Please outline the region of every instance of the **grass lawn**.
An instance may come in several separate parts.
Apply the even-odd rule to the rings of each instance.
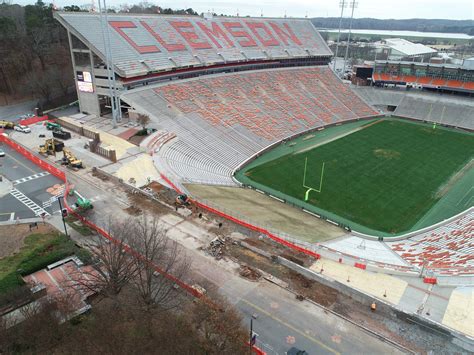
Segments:
[[[89,236],[93,234],[93,231],[88,227],[80,222],[77,221],[79,221],[76,217],[72,215],[68,215],[65,219],[66,223],[72,228],[84,236]]]
[[[315,148],[292,153],[251,168],[245,172],[245,176],[255,182],[297,199],[302,203],[307,189],[303,187],[304,164],[307,157],[306,186],[318,188],[320,179],[322,163],[325,162],[324,180],[321,193],[311,192],[307,203],[364,226],[387,233],[399,233],[410,229],[457,181],[456,173],[462,169],[474,155],[474,135],[462,133],[438,127],[434,130],[428,125],[398,120],[383,120],[351,134]]]
[[[18,274],[25,275],[32,273],[45,267],[49,264],[53,263],[63,258],[73,254],[80,254],[83,252],[71,241],[62,234],[55,232],[41,234],[31,234],[26,237],[24,241],[24,245],[20,248],[18,252],[12,255],[4,257],[0,259],[0,294],[11,290],[23,284],[21,279]]]

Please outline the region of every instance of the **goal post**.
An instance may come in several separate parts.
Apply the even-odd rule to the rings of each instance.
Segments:
[[[309,186],[306,185],[307,164],[307,162],[308,158],[306,156],[305,161],[304,167],[303,182],[303,186],[306,190],[305,195],[305,201],[308,201],[310,192],[313,191],[319,193],[322,191],[323,181],[324,176],[325,162],[322,163],[320,178],[319,186],[318,188]]]

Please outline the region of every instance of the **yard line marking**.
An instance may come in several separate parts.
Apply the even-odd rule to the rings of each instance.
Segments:
[[[459,205],[464,199],[474,188],[474,187],[471,187],[466,193],[458,202],[456,205]],[[471,196],[467,202],[471,202],[470,201],[472,198],[472,196]]]
[[[15,188],[13,188],[10,193],[10,194],[27,207],[33,212],[34,212],[36,216],[41,216],[39,215],[44,214],[47,216],[51,215],[45,210],[20,191]]]
[[[12,184],[15,186],[19,184],[23,183],[40,178],[46,176],[50,175],[50,173],[48,172],[42,172],[35,174],[13,181]]]

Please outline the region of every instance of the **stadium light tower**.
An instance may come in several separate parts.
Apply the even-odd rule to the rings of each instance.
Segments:
[[[117,122],[120,122],[122,117],[121,113],[120,102],[120,97],[117,90],[117,86],[115,78],[114,68],[114,64],[111,45],[109,28],[108,23],[108,12],[106,2],[106,0],[99,0],[98,3],[99,10],[99,14],[102,30],[102,37],[104,48],[107,70],[108,83],[112,112],[112,123],[114,128],[118,127],[117,126]]]
[[[349,50],[351,35],[352,27],[352,23],[354,14],[354,10],[358,5],[358,3],[354,0],[352,0],[352,1],[349,6],[352,8],[350,22],[349,26],[349,30],[346,48],[344,60],[343,70],[342,74],[344,77],[345,72],[347,59]]]
[[[341,12],[339,24],[338,34],[336,46],[336,50],[334,58],[334,63],[333,70],[336,71],[336,64],[338,52],[339,47],[341,30],[343,17],[344,12],[344,8],[347,7],[347,2],[350,0],[342,0],[339,4],[340,9],[341,7]]]

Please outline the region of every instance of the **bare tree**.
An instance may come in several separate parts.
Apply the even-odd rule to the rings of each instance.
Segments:
[[[26,75],[26,85],[31,93],[35,96],[44,99],[47,103],[51,100],[53,92],[54,84],[53,79],[50,77],[48,72],[42,73],[44,72],[31,72]]]
[[[134,258],[130,256],[130,250],[129,243],[133,234],[132,225],[128,220],[120,222],[113,219],[109,219],[106,229],[111,238],[110,240],[102,237],[97,238],[97,242],[95,246],[91,248],[92,258],[92,271],[81,270],[75,274],[73,287],[79,286],[105,297],[115,298],[122,290],[137,275],[137,265]]]
[[[51,348],[55,346],[61,336],[62,329],[59,323],[57,301],[53,298],[44,297],[39,300],[30,303],[20,308],[16,316],[11,318],[9,322],[3,322],[0,332],[0,353],[13,353],[21,351],[31,353],[50,353]]]
[[[141,302],[146,310],[150,311],[158,308],[164,310],[178,306],[180,302],[180,298],[176,294],[175,287],[175,282],[166,275],[172,275],[172,278],[183,279],[189,269],[189,264],[183,251],[179,248],[178,243],[170,239],[166,235],[166,231],[161,227],[158,218],[145,214],[133,221],[133,232],[132,247],[137,253],[133,253],[136,265],[135,266],[137,272],[136,276],[132,281],[133,285],[140,297]]]
[[[149,124],[151,119],[150,118],[147,114],[139,113],[138,112],[136,120],[142,126],[143,130],[145,130],[147,125]]]
[[[242,354],[246,353],[245,344],[248,339],[248,332],[242,324],[242,318],[236,309],[222,296],[215,292],[211,292],[212,298],[204,297],[199,299],[194,305],[190,311],[191,317],[191,321],[204,338],[202,346],[205,353],[232,354]]]

